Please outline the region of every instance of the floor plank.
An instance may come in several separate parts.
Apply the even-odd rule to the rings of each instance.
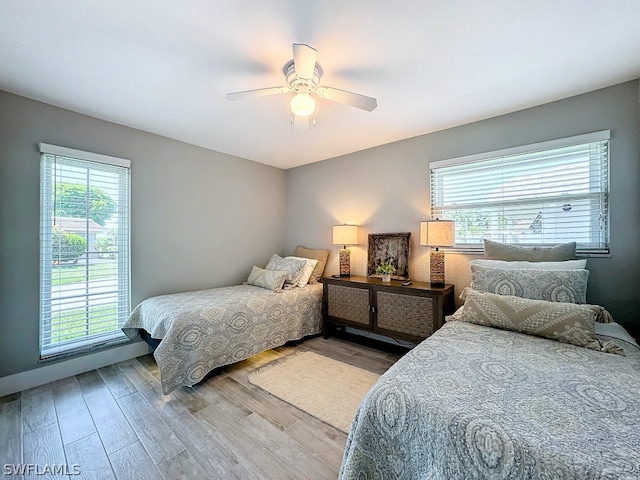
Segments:
[[[213,478],[225,478],[233,469],[238,464],[238,460],[216,436],[204,425],[192,415],[190,411],[183,406],[176,400],[172,400],[154,408],[166,424],[172,429],[174,433],[203,469]]]
[[[117,399],[117,402],[129,422],[154,463],[158,464],[169,458],[174,456],[184,450],[183,445],[152,408],[147,403],[139,392]]]
[[[132,359],[117,364],[136,388],[144,397],[149,404],[153,406],[159,405],[171,399],[170,395],[164,395],[161,388],[160,382],[147,371],[137,359]]]
[[[63,442],[65,445],[76,441],[91,434],[97,432],[91,416],[81,393],[80,387],[75,377],[71,377],[51,383],[53,398]]]
[[[22,452],[21,399],[19,394],[3,397],[5,400],[0,405],[0,451],[1,453],[0,466],[4,471],[4,465],[17,466],[22,464]],[[1,478],[20,478],[12,473]],[[8,401],[8,397],[13,398]]]
[[[57,424],[54,423],[36,430],[32,430],[24,434],[23,441],[24,444],[23,463],[27,465],[36,465],[37,471],[30,475],[25,475],[24,478],[38,478],[43,479],[68,478],[67,475],[50,472],[49,473],[39,474],[39,472],[43,472],[47,467],[62,466],[66,465],[65,453]]]
[[[230,403],[220,403],[197,412],[195,416],[203,420],[228,447],[236,457],[241,458],[243,467],[253,475],[264,478],[277,479],[294,479],[298,477],[290,468],[275,457],[249,435],[237,427],[241,419],[249,416],[252,412],[237,407]]]
[[[126,376],[122,372],[118,365],[110,365],[98,369],[98,372],[111,392],[112,396],[116,399],[137,392],[136,388]]]
[[[163,478],[163,476],[145,450],[140,442],[137,441],[109,455],[109,459],[118,480],[157,480]]]
[[[51,384],[46,384],[23,391],[21,396],[22,412],[23,427],[26,432],[34,431],[57,422],[56,415],[51,388]]]
[[[297,478],[302,478],[314,471],[314,479],[334,480],[337,476],[337,472],[333,472],[324,462],[287,434],[270,424],[267,420],[256,413],[253,413],[240,421],[239,425],[243,430],[247,434],[288,467],[296,473]]]
[[[113,397],[96,370],[94,370],[77,376],[84,398],[107,454],[115,452],[137,441],[138,438]]]
[[[106,480],[115,480],[115,476],[108,458],[97,433],[93,434],[71,443],[65,445],[65,450],[68,464],[70,468],[77,466],[79,474],[72,477],[75,480],[93,480],[97,479]]]
[[[205,472],[195,459],[185,450],[184,450],[173,457],[162,462],[158,466],[158,468],[162,473],[165,479],[170,480],[183,480],[196,479],[215,478]]]
[[[313,453],[324,462],[337,479],[339,467],[341,462],[346,442],[346,435],[312,417],[309,422],[299,421],[290,427],[285,431],[287,435]]]

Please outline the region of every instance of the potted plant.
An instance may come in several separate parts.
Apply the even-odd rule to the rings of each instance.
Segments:
[[[389,262],[384,262],[378,266],[376,270],[376,274],[382,274],[382,282],[390,282],[391,278],[391,275],[396,273],[396,268]]]

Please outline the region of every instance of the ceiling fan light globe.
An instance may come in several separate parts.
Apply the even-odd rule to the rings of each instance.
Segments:
[[[313,114],[315,110],[315,101],[309,94],[305,93],[299,93],[292,98],[290,104],[292,112],[296,115],[305,117]]]

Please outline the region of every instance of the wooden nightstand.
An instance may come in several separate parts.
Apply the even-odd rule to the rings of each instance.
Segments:
[[[452,313],[454,308],[454,286],[450,284],[438,285],[425,282],[413,282],[408,286],[402,286],[403,281],[393,280],[389,283],[384,283],[378,278],[355,277],[323,278],[323,331],[325,339],[329,335],[331,328],[337,325],[348,326],[415,343],[419,343],[443,325],[445,315]]]

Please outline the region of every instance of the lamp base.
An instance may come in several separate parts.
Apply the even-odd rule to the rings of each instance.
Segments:
[[[350,276],[350,250],[344,248],[339,251],[339,256],[340,276]]]
[[[431,251],[430,256],[430,282],[433,284],[445,284],[445,262],[444,253],[439,251]]]

